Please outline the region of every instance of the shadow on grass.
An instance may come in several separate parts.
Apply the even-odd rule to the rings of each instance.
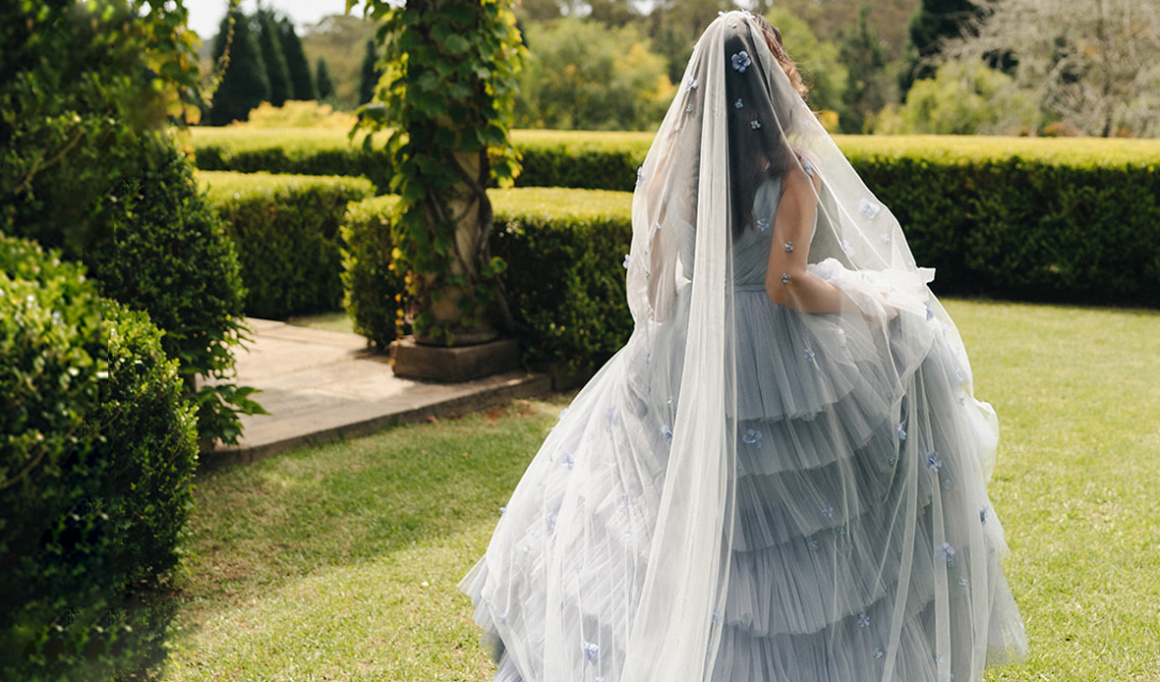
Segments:
[[[245,467],[235,467],[210,473],[198,481],[197,506],[192,522],[183,599],[192,602],[228,602],[277,589],[288,581],[335,566],[371,560],[433,538],[452,535],[480,522],[495,519],[568,398],[561,395],[546,403],[517,401],[508,406],[460,419],[403,427],[366,438],[296,451]]]

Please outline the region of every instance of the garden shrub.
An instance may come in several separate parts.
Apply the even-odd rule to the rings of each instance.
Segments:
[[[164,638],[173,610],[163,591],[179,560],[177,545],[190,510],[192,474],[197,455],[193,409],[184,401],[177,365],[161,348],[161,333],[144,314],[99,297],[80,267],[46,254],[30,242],[0,236],[0,401],[0,559],[0,678],[27,680],[126,679],[155,671],[165,655]]]
[[[83,260],[99,284],[101,294],[148,313],[153,323],[165,332],[161,344],[171,358],[178,359],[187,394],[197,407],[199,436],[204,440],[215,438],[234,444],[241,432],[238,414],[261,413],[261,408],[247,397],[255,390],[224,382],[234,374],[233,350],[244,340],[247,329],[242,318],[245,293],[236,247],[198,187],[189,164],[171,145],[159,149],[153,161],[135,176],[121,183],[114,193],[105,234],[85,251]]]
[[[626,341],[632,325],[625,301],[625,279],[621,264],[631,242],[631,194],[615,192],[536,188],[491,191],[490,195],[495,213],[495,225],[490,242],[491,252],[508,262],[503,280],[511,310],[521,328],[517,331],[526,362],[538,367],[558,367],[565,371],[585,371],[602,363]],[[394,197],[381,197],[351,206],[344,229],[346,304],[357,329],[373,346],[386,347],[394,338],[398,305],[396,295],[403,290],[400,276],[390,271],[389,219]]]
[[[344,289],[344,306],[353,323],[354,331],[367,339],[370,345],[385,350],[396,337],[398,315],[401,306],[400,299],[405,287],[403,277],[391,268],[393,246],[390,235],[391,213],[398,200],[397,196],[384,196],[349,205],[342,228],[342,281]]]
[[[333,310],[341,305],[343,293],[339,230],[348,203],[362,200],[374,194],[371,183],[361,178],[203,172],[199,176],[202,184],[208,188],[207,198],[226,225],[240,257],[242,277],[247,290],[245,312],[250,316],[279,319],[305,313]]]

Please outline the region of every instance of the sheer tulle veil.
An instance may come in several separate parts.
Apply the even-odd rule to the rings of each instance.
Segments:
[[[500,663],[497,680],[658,682],[765,679],[841,680],[980,679],[985,664],[1015,660],[1027,649],[1022,625],[999,565],[1007,546],[985,492],[997,445],[997,420],[989,405],[975,401],[967,356],[954,324],[927,286],[934,272],[917,267],[897,220],[861,180],[791,84],[771,52],[757,18],[743,11],[721,14],[702,35],[639,175],[633,201],[633,238],[627,266],[627,295],[635,326],[629,342],[581,391],[548,437],[515,491],[485,556],[462,583]],[[835,285],[854,303],[846,314],[815,315],[779,310],[791,332],[756,333],[734,265],[745,236],[769,228],[757,195],[795,166],[821,178],[809,271]],[[750,604],[768,591],[747,577],[762,545],[781,547],[766,576],[787,586],[766,612]],[[814,500],[794,487],[792,467],[824,472],[826,497]],[[783,387],[751,389],[754,357],[775,367]],[[822,454],[817,462],[762,464],[798,456],[771,452],[776,444]]]

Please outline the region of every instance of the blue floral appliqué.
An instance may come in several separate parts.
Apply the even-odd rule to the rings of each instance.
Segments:
[[[743,74],[752,63],[749,55],[744,50],[732,55],[731,59],[733,68]]]
[[[871,623],[870,617],[867,614],[863,613],[858,616],[858,623],[859,627],[864,629],[869,627]]]
[[[599,647],[597,644],[589,642],[583,642],[582,647],[583,652],[586,659],[591,662],[596,662],[599,657]]]
[[[738,109],[743,108],[744,106],[743,100],[739,97],[734,103],[734,107]]]
[[[786,253],[790,253],[794,251],[794,246],[792,242],[788,241],[784,243],[784,248]]]
[[[874,659],[880,659],[884,657],[885,653],[881,648],[876,648],[873,653]]]
[[[907,436],[903,423],[899,423],[896,428],[896,435],[900,441],[906,440]]]
[[[938,471],[942,465],[942,459],[938,452],[932,450],[925,455],[926,466],[933,471]]]
[[[762,433],[759,431],[754,429],[750,429],[741,437],[744,444],[753,445],[759,448],[761,447],[762,437]]]
[[[623,268],[627,270],[630,266],[631,260],[631,254],[625,254],[622,264]]]
[[[673,433],[670,427],[666,425],[662,425],[660,429],[661,434],[664,436],[667,442],[671,443],[673,438]]]
[[[686,109],[685,109],[687,113],[691,113],[694,109],[694,106],[691,102],[687,104]]]
[[[695,77],[689,76],[686,83],[689,89],[693,90],[697,90],[699,86],[699,81]]]
[[[954,558],[956,551],[954,547],[948,543],[943,542],[941,548],[941,552],[945,555],[947,566],[950,567],[954,565]]]
[[[756,226],[758,230],[763,232],[768,230],[770,226],[768,219],[758,219],[756,222]]]
[[[827,518],[832,518],[834,510],[832,505],[829,505],[821,510],[822,515]]]
[[[750,124],[752,129],[756,130],[761,128],[761,124],[759,120],[753,120]]]

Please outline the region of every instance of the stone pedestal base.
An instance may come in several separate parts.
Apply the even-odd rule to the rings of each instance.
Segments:
[[[397,377],[449,383],[463,382],[514,370],[520,367],[519,343],[513,339],[503,339],[475,345],[455,347],[417,345],[411,336],[394,342],[392,349],[394,360],[394,373]]]

